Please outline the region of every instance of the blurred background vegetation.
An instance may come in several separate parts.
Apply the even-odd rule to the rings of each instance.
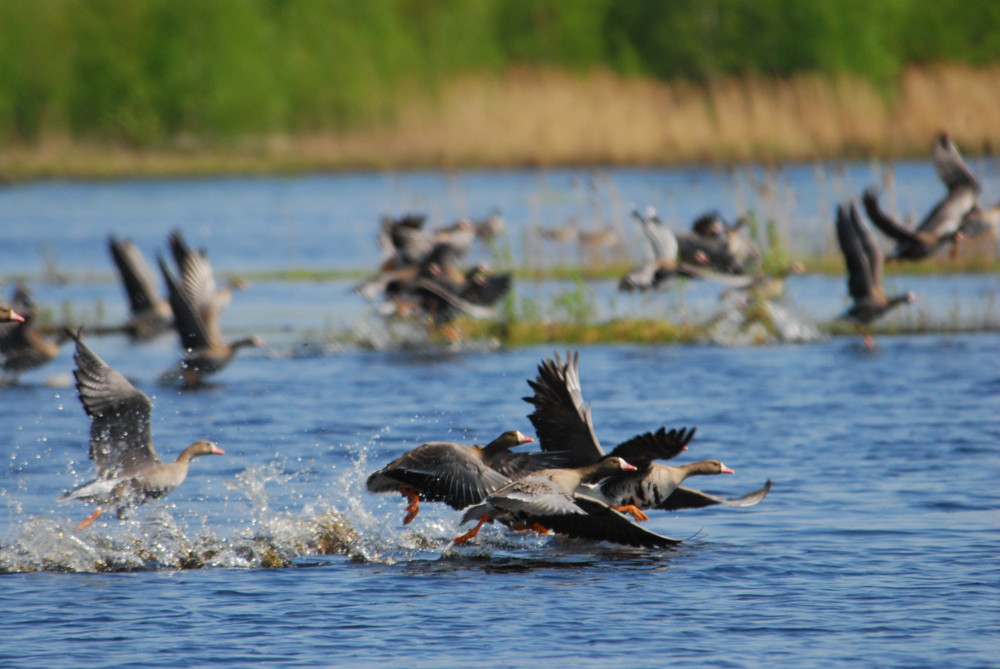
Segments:
[[[224,146],[255,137],[350,134],[398,124],[413,106],[440,109],[454,101],[453,81],[510,77],[510,72],[558,72],[567,81],[611,77],[621,89],[636,81],[662,82],[682,91],[705,90],[719,80],[784,81],[861,80],[868,94],[890,106],[899,97],[904,74],[913,68],[942,65],[995,72],[1000,61],[1000,2],[993,0],[355,0],[5,0],[0,6],[0,143],[25,147],[53,138],[134,147],[176,147],[192,141]],[[931,139],[920,137],[921,151]],[[841,97],[855,94],[840,87]]]

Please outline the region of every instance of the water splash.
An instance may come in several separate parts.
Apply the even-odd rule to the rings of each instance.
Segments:
[[[782,304],[762,299],[748,299],[742,297],[738,299],[732,298],[725,300],[707,325],[708,337],[714,343],[726,346],[756,345],[786,343],[810,343],[823,340],[824,336],[814,325],[796,314],[793,309]]]

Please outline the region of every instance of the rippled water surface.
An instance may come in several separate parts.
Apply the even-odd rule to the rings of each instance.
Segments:
[[[995,665],[1000,626],[1000,454],[1000,334],[881,337],[875,351],[862,350],[854,337],[783,346],[593,346],[580,349],[581,380],[601,440],[609,445],[658,426],[699,428],[684,461],[719,457],[737,474],[689,481],[701,489],[735,497],[773,480],[771,494],[758,507],[651,514],[650,529],[686,540],[677,551],[653,551],[515,534],[491,525],[471,545],[447,547],[461,531],[458,512],[431,503],[405,528],[403,498],[364,492],[365,475],[417,444],[440,438],[482,444],[508,428],[530,432],[527,380],[552,346],[499,350],[487,345],[371,351],[301,346],[330,324],[379,331],[377,320],[343,282],[264,282],[236,298],[224,317],[234,330],[265,329],[270,346],[241,356],[205,391],[180,393],[155,381],[179,356],[173,338],[133,346],[118,336],[91,337],[91,347],[153,398],[156,449],[169,459],[196,438],[215,439],[228,455],[197,460],[181,489],[120,522],[108,513],[85,531],[72,529],[91,509],[54,498],[94,473],[86,456],[89,424],[69,383],[71,351],[0,392],[3,459],[0,469],[0,665],[7,667],[236,666],[267,662],[280,666],[713,666],[981,667]],[[42,185],[5,191],[6,211],[35,212],[37,223],[4,228],[23,247],[3,261],[18,272],[37,272],[45,245],[65,268],[109,276],[67,285],[39,283],[35,293],[46,303],[103,301],[111,322],[123,312],[102,246],[106,233],[128,231],[153,245],[188,212],[206,209],[190,234],[229,270],[296,265],[261,249],[301,258],[306,247],[324,264],[375,263],[370,230],[381,205],[419,206],[420,183],[389,184],[374,176],[354,182],[329,179],[337,206],[349,207],[351,191],[384,193],[338,219],[322,197],[307,208],[289,193],[327,181],[237,183]],[[923,296],[930,314],[945,318],[955,299],[982,316],[997,276],[896,278]],[[826,320],[843,308],[844,280],[805,276],[791,286],[792,307],[810,321]],[[265,216],[254,202],[220,196],[218,191],[286,193],[283,219]],[[275,227],[315,235],[316,247],[269,246]],[[711,312],[719,290],[692,285],[685,306]],[[216,240],[220,230],[244,217],[249,223],[235,250]],[[668,309],[676,295],[607,307]],[[319,231],[317,220],[358,220],[356,230]],[[522,202],[510,182],[523,177],[503,176],[498,193]],[[149,203],[154,222],[125,224],[142,214]],[[629,176],[655,185],[655,172]]]

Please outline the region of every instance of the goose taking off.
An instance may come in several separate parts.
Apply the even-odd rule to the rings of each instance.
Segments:
[[[839,318],[854,323],[859,333],[864,334],[864,346],[871,347],[874,343],[867,326],[900,304],[914,302],[914,293],[908,292],[889,298],[885,295],[882,285],[883,258],[869,229],[861,220],[856,204],[852,202],[846,211],[843,206],[837,206],[836,223],[837,238],[847,266],[849,292],[854,304]]]
[[[885,234],[896,241],[897,246],[887,259],[892,260],[920,260],[928,257],[947,244],[951,243],[953,256],[962,237],[962,228],[966,215],[975,207],[980,187],[978,181],[967,166],[955,146],[945,133],[941,133],[932,146],[932,161],[939,177],[948,191],[915,229],[911,230],[884,212],[879,206],[877,193],[872,188],[865,191],[862,198],[865,209],[874,224]]]
[[[533,530],[546,535],[550,530],[569,537],[644,547],[668,547],[678,545],[680,541],[646,530],[600,500],[580,493],[581,485],[597,482],[612,475],[636,469],[620,457],[609,457],[595,464],[579,468],[543,470],[508,484],[489,495],[482,503],[468,509],[463,515],[462,524],[478,520],[474,528],[453,541],[457,545],[473,539],[485,523],[498,521],[516,530]]]
[[[90,459],[94,461],[98,477],[61,496],[59,500],[80,499],[100,505],[77,529],[85,528],[104,512],[105,507],[115,508],[120,519],[126,510],[170,493],[182,484],[186,477],[190,461],[202,455],[221,455],[225,452],[211,441],[199,440],[186,447],[174,462],[161,462],[153,446],[151,427],[152,404],[147,396],[106,363],[83,342],[80,334],[69,332],[76,344],[74,377],[81,404],[91,420]]]
[[[535,441],[516,430],[508,430],[485,446],[476,445],[468,446],[452,442],[429,442],[412,449],[368,477],[366,485],[369,491],[375,493],[398,491],[409,500],[404,525],[410,523],[419,512],[419,501],[441,501],[458,510],[480,502],[489,494],[509,483],[511,479],[529,472],[552,466],[559,461],[555,456],[543,453],[513,454],[511,448]]]

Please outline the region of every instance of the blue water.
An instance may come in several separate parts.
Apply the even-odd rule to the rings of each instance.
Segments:
[[[155,382],[179,355],[173,338],[135,346],[116,336],[91,338],[92,348],[154,399],[153,429],[158,451],[169,458],[197,437],[215,439],[228,455],[197,460],[184,487],[122,522],[104,516],[84,532],[72,529],[90,509],[54,499],[94,473],[86,455],[89,424],[70,385],[71,351],[0,392],[0,422],[5,432],[0,470],[1,667],[224,666],[581,666],[763,666],[996,667],[1000,622],[1000,454],[1000,336],[996,332],[879,338],[875,351],[864,351],[853,336],[785,346],[591,346],[580,349],[582,385],[602,441],[609,445],[661,425],[699,428],[684,461],[719,457],[737,474],[690,481],[694,487],[735,497],[773,479],[772,493],[757,507],[652,514],[649,528],[686,541],[677,551],[653,551],[515,534],[491,525],[470,546],[447,548],[460,529],[457,511],[427,503],[413,524],[403,527],[403,498],[364,492],[365,475],[419,443],[440,438],[479,444],[512,427],[530,433],[527,380],[554,345],[506,350],[471,344],[454,350],[300,346],[330,327],[379,328],[377,319],[350,289],[350,282],[261,282],[237,296],[224,317],[228,330],[263,330],[270,347],[241,354],[209,391],[183,394]],[[170,226],[180,226],[228,271],[304,266],[363,267],[377,259],[371,234],[379,211],[426,207],[448,216],[502,206],[517,239],[516,207],[580,197],[571,173],[518,173],[371,175],[277,180],[39,184],[0,190],[4,273],[42,277],[44,257],[85,282],[35,284],[36,294],[44,304],[101,304],[110,323],[124,312],[102,244],[108,232],[133,234],[150,254]],[[694,174],[622,171],[600,187],[624,201],[670,200],[685,178],[698,187],[674,211],[697,212],[711,192],[738,193],[726,175]],[[999,285],[996,275],[892,278],[918,294],[928,317],[948,320],[955,300],[982,317]],[[603,311],[668,310],[680,304],[700,315],[716,309],[718,289],[699,285],[622,303],[607,281],[590,287]],[[791,281],[789,307],[810,321],[828,320],[844,307],[844,279],[808,276]],[[870,166],[853,166],[852,184],[864,186]],[[221,240],[238,224],[246,228],[232,248]]]

